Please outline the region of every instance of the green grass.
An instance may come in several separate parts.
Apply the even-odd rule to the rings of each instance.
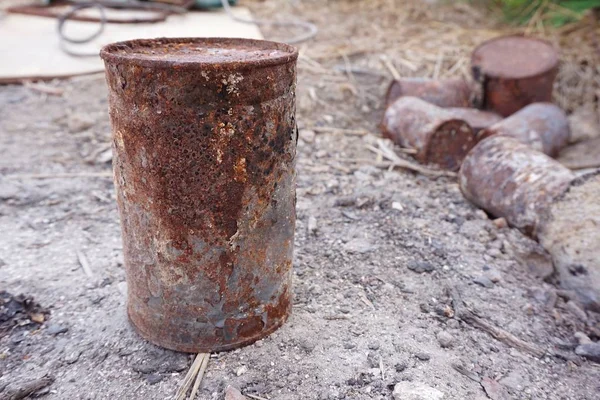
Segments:
[[[600,6],[600,0],[487,0],[485,2],[501,10],[505,18],[508,22],[520,25],[526,24],[535,16],[541,18],[544,23],[554,26],[561,26],[565,24],[579,20],[589,10]]]

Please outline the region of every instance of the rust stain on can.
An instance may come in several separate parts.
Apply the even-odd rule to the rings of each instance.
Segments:
[[[417,97],[400,97],[385,111],[382,127],[383,135],[402,147],[416,149],[415,158],[420,162],[426,164],[433,164],[448,170],[458,170],[463,159],[475,143],[475,138],[472,130],[466,122],[456,118],[447,110],[426,102]]]
[[[529,104],[537,102],[550,102],[552,98],[553,83],[557,75],[559,58],[557,52],[551,44],[543,40],[520,36],[504,36],[487,41],[478,46],[472,54],[471,64],[475,80],[482,82],[483,88],[483,107],[506,117],[516,112]]]
[[[472,88],[466,80],[458,78],[436,80],[428,78],[403,78],[391,81],[386,94],[386,107],[388,107],[396,100],[401,97],[406,96],[418,97],[423,100],[440,107],[467,107],[471,106]]]
[[[102,49],[101,55],[105,62],[113,137],[114,175],[121,218],[128,289],[128,314],[134,326],[143,337],[160,346],[185,352],[208,352],[226,350],[254,342],[281,326],[291,311],[291,275],[295,218],[295,158],[297,135],[295,118],[296,50],[288,45],[256,40],[211,38],[138,40],[111,44]]]
[[[552,157],[557,156],[561,149],[567,146],[570,138],[570,129],[568,117],[560,107],[550,103],[536,103],[529,105],[507,118],[481,131],[478,136],[478,141],[493,135],[500,135],[512,137],[527,145]]]
[[[571,171],[550,157],[511,137],[503,136],[493,136],[478,143],[465,158],[459,173],[459,182],[462,193],[470,201],[496,217],[504,217],[510,225],[519,229],[534,237],[540,225],[540,218],[552,201],[564,191],[575,177]]]

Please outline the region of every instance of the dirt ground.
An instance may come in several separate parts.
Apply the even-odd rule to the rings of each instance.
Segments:
[[[364,39],[366,31],[408,47],[411,32],[422,32],[423,12],[397,2],[396,10],[365,5],[356,19],[359,2],[298,2],[281,8],[274,2],[248,4],[258,16],[302,16],[320,25],[319,37],[301,47],[297,118],[301,129],[298,153],[298,189],[293,314],[288,323],[271,336],[243,349],[212,355],[199,399],[223,399],[227,384],[262,399],[533,399],[590,400],[600,398],[600,368],[573,353],[581,332],[597,341],[600,316],[580,311],[553,283],[551,264],[533,242],[510,228],[498,227],[487,215],[464,200],[453,177],[432,178],[406,171],[384,169],[370,147],[377,147],[381,102],[390,73],[381,60],[377,38],[369,49]],[[64,91],[59,97],[20,86],[0,86],[0,290],[32,296],[49,314],[45,323],[18,327],[0,336],[0,399],[10,399],[31,381],[47,376],[55,380],[36,394],[46,399],[171,399],[191,362],[191,356],[164,350],[143,341],[129,326],[125,312],[125,280],[119,222],[110,170],[110,140],[105,83],[102,74],[48,84]],[[438,7],[428,15],[441,36],[461,28],[470,41],[495,34],[495,24],[477,11],[466,6]],[[387,54],[402,75],[460,74],[468,65],[449,70],[470,46],[454,43],[449,58],[433,59],[423,68],[411,61],[408,49],[402,61],[390,46]],[[503,329],[530,346],[491,337],[494,327]],[[456,314],[457,304],[475,311],[481,324]],[[282,38],[283,33],[266,30],[266,37]],[[403,34],[396,39],[389,36],[395,26]],[[81,266],[81,259],[89,261],[88,274]],[[433,51],[423,42],[422,53]],[[543,350],[540,358],[531,347]]]

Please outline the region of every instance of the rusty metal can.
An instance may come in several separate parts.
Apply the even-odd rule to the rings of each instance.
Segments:
[[[460,78],[442,79],[420,78],[404,78],[391,81],[386,94],[386,107],[388,107],[396,100],[401,97],[406,96],[417,97],[439,107],[468,107],[471,105],[472,89],[467,81]]]
[[[554,199],[563,193],[575,176],[571,171],[552,158],[511,137],[503,136],[493,136],[478,143],[464,159],[459,174],[459,182],[462,193],[470,201],[496,217],[504,217],[510,225],[517,228],[530,235],[535,236],[544,212]]]
[[[505,117],[514,113],[529,104],[537,102],[550,102],[552,98],[553,83],[558,73],[559,58],[556,49],[548,42],[534,38],[519,36],[503,36],[484,42],[476,48],[472,54],[471,63],[472,70],[475,80],[481,82],[483,86],[483,108],[493,111]]]
[[[442,168],[450,170],[458,170],[463,159],[476,142],[472,129],[465,121],[455,118],[452,113],[418,98],[405,96],[398,99],[386,110],[382,124],[382,130],[384,135],[400,146],[416,150],[415,158],[420,162],[426,164],[434,164]]]
[[[498,114],[473,108],[459,107],[453,107],[451,108],[446,108],[446,110],[453,114],[454,117],[465,121],[470,125],[476,135],[482,130],[491,126],[501,121],[502,117]]]
[[[171,349],[188,352],[208,352],[226,350],[249,344],[271,333],[283,324],[291,311],[291,275],[295,218],[295,158],[297,135],[295,116],[295,98],[297,49],[284,44],[246,39],[142,39],[112,44],[102,48],[101,55],[105,62],[113,136],[114,176],[121,219],[128,290],[128,315],[137,331],[152,343]]]
[[[564,111],[559,107],[551,103],[535,103],[529,105],[505,119],[481,131],[478,135],[478,141],[494,135],[510,136],[530,146],[534,149],[542,152],[552,157],[556,156],[569,143],[570,135],[570,129],[568,117]]]

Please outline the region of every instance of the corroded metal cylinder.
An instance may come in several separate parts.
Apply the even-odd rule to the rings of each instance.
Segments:
[[[475,146],[463,161],[459,175],[460,190],[467,199],[496,217],[504,217],[510,225],[534,236],[538,230],[543,214],[555,198],[564,192],[575,176],[570,170],[546,155],[513,138],[505,136],[493,136],[482,141]]]
[[[569,143],[570,135],[570,129],[568,117],[564,111],[559,107],[551,103],[535,103],[527,106],[505,119],[481,131],[478,136],[478,141],[490,136],[497,135],[510,136],[530,146],[534,149],[542,152],[552,157],[556,156]]]
[[[475,80],[482,82],[483,88],[483,107],[506,117],[512,114],[531,103],[540,102],[550,102],[552,98],[553,83],[558,73],[558,66],[559,58],[557,52],[551,44],[545,41],[533,38],[518,36],[503,36],[484,42],[475,49],[472,55],[471,64]]]
[[[501,116],[495,113],[472,108],[460,107],[453,107],[451,108],[446,108],[455,118],[463,120],[469,124],[476,135],[482,130],[499,122],[503,119]]]
[[[442,79],[420,78],[403,78],[391,81],[386,94],[386,107],[390,106],[397,99],[404,96],[408,96],[417,97],[423,100],[440,107],[468,107],[471,105],[472,89],[466,80],[459,78]]]
[[[163,347],[185,352],[210,352],[230,349],[254,342],[272,332],[284,323],[291,309],[291,276],[295,215],[295,156],[297,136],[295,118],[296,50],[288,45],[256,40],[214,38],[210,39],[170,39],[138,40],[107,45],[100,53],[105,62],[113,136],[114,176],[121,219],[128,290],[128,315],[137,331],[145,338]]]
[[[386,110],[381,127],[384,135],[400,146],[416,150],[415,158],[420,162],[426,164],[434,164],[448,170],[458,170],[463,159],[476,142],[472,129],[465,121],[455,118],[453,114],[445,109],[436,106],[418,98],[405,96],[398,99]]]

